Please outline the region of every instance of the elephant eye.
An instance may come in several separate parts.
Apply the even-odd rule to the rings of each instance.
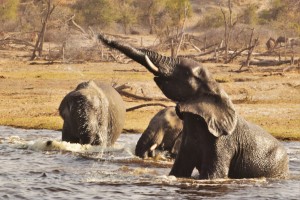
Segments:
[[[185,70],[181,73],[184,74],[185,77],[189,77],[193,75],[192,71],[190,70]]]

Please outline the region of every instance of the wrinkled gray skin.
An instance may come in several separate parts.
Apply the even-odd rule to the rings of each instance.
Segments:
[[[181,142],[181,132],[183,127],[183,123],[178,117],[175,110],[175,106],[171,107],[168,107],[158,112],[151,120],[148,126],[141,136],[136,145],[135,154],[140,157],[144,158],[151,157],[155,157],[155,149],[169,151],[172,157],[176,156],[179,150]]]
[[[115,142],[120,135],[125,121],[125,105],[120,95],[112,86],[102,83],[97,84],[93,81],[80,83],[75,90],[66,95],[59,106],[59,112],[64,121],[62,132],[62,140],[72,143],[89,144],[93,145],[110,146]]]
[[[101,34],[97,37],[106,44],[119,50],[129,57],[143,65],[155,75],[154,80],[165,96],[178,103],[177,104],[176,110],[184,125],[181,146],[171,171],[170,174],[179,177],[190,177],[194,168],[198,169],[201,179],[232,178],[245,178],[266,177],[283,178],[288,176],[288,158],[287,153],[283,145],[268,133],[258,126],[246,121],[245,119],[238,115],[230,99],[226,93],[212,77],[208,70],[193,60],[182,58],[175,59],[163,56],[151,51],[143,49],[138,49],[124,43],[116,41],[107,36]]]

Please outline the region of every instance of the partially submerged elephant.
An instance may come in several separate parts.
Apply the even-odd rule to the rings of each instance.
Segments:
[[[152,157],[155,155],[155,149],[163,150],[168,151],[173,156],[177,155],[181,142],[181,132],[183,127],[183,123],[178,117],[175,110],[174,106],[168,107],[158,112],[151,120],[148,126],[141,136],[137,143],[135,151],[136,155],[143,158]]]
[[[198,169],[201,179],[232,178],[278,177],[282,178],[288,176],[288,157],[284,146],[271,135],[265,131],[260,127],[249,122],[237,114],[235,108],[227,94],[213,78],[206,68],[191,59],[166,57],[150,50],[134,48],[126,43],[117,41],[110,37],[103,34],[99,34],[98,38],[107,45],[117,49],[129,57],[146,67],[150,72],[154,74],[154,80],[165,96],[178,103],[176,109],[178,115],[183,121],[183,133],[181,146],[170,174],[179,177],[190,177],[194,168]]]
[[[73,143],[87,144],[107,146],[113,145],[120,135],[125,121],[125,105],[119,93],[110,85],[102,83],[97,84],[93,81],[89,81],[80,83],[75,90],[66,95],[59,106],[59,114],[64,120],[62,132],[62,140]]]

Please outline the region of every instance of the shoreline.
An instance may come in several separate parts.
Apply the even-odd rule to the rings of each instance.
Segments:
[[[76,87],[80,82],[90,80],[99,80],[110,83],[117,83],[118,85],[127,84],[131,87],[126,91],[139,96],[148,97],[154,101],[147,101],[147,103],[161,103],[169,106],[175,104],[170,101],[160,101],[164,96],[155,84],[153,80],[153,76],[136,63],[121,64],[109,62],[105,63],[94,63],[68,64],[56,63],[46,65],[43,63],[33,65],[26,61],[1,60],[0,65],[0,93],[1,97],[0,106],[0,125],[28,129],[38,129],[61,130],[63,122],[58,113],[58,108],[60,103],[64,96]],[[270,74],[269,69],[260,67],[248,72],[238,73],[231,72],[240,65],[231,64],[227,65],[215,63],[203,63],[209,69],[217,80],[233,101],[238,113],[246,119],[256,124],[261,126],[275,137],[281,140],[300,140],[300,73],[297,71],[286,72],[284,76],[277,74]],[[150,120],[162,107],[146,107],[141,109],[126,113],[126,119],[123,133],[142,133],[146,128]],[[123,96],[127,108],[146,103],[145,101],[133,99]]]

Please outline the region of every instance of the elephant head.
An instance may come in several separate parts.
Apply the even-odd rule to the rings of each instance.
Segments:
[[[114,40],[107,36],[100,34],[99,39],[109,46],[118,49],[129,57],[143,65],[155,75],[154,80],[158,86],[166,96],[177,103],[176,110],[177,115],[183,120],[182,141],[170,174],[179,177],[190,177],[194,168],[198,168],[200,179],[227,178],[286,177],[288,173],[288,157],[284,146],[271,135],[259,127],[246,121],[236,113],[234,106],[228,96],[205,68],[198,63],[192,60],[184,58],[172,58],[163,56],[157,53],[144,49],[135,48],[127,44]]]
[[[178,153],[181,142],[181,133],[183,126],[183,124],[176,114],[175,107],[167,107],[156,114],[151,120],[148,126],[138,141],[136,146],[135,153],[138,156],[144,158],[151,157],[155,157],[155,149],[163,150],[168,151],[173,158]]]
[[[231,133],[235,127],[236,123],[236,115],[235,110],[231,101],[225,92],[221,89],[219,85],[205,68],[193,60],[184,58],[183,57],[175,58],[167,57],[146,49],[141,49],[133,47],[125,43],[117,41],[103,34],[99,34],[98,38],[109,46],[117,49],[132,59],[146,67],[150,72],[154,74],[154,80],[166,97],[178,103],[178,111],[182,113],[187,112],[202,116],[206,122],[211,133],[217,137]]]

